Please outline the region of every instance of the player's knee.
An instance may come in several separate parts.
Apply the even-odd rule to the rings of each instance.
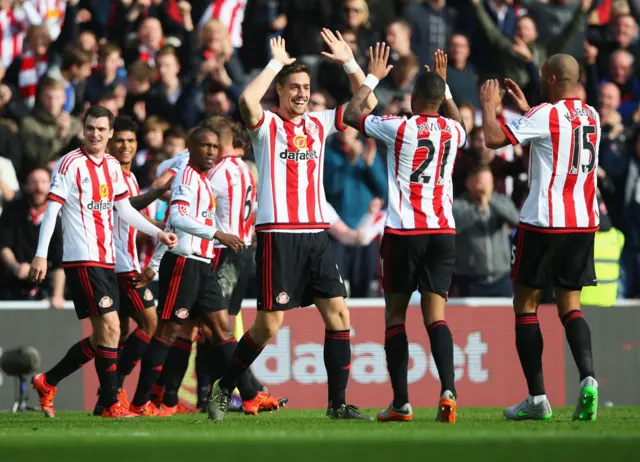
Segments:
[[[174,322],[170,321],[161,321],[158,325],[156,336],[160,339],[167,343],[172,344],[178,336],[180,330],[180,326]]]
[[[98,332],[98,336],[101,344],[108,345],[115,345],[119,342],[121,333],[119,320],[117,316],[104,316],[101,321],[100,326],[101,324],[100,332]]]
[[[140,329],[148,336],[151,337],[155,334],[158,326],[158,322],[157,315],[155,315],[155,312],[151,313],[145,313],[145,314],[141,321]],[[150,309],[146,311],[151,311]]]
[[[350,314],[344,299],[333,299],[324,310],[324,316],[327,329],[332,330],[345,330],[350,329]]]
[[[276,335],[282,323],[283,317],[278,312],[274,313],[267,313],[259,312],[259,314],[250,330],[250,334],[253,340],[258,344],[265,344]]]

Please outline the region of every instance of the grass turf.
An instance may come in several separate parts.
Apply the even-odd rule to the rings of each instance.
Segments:
[[[320,461],[388,460],[414,458],[435,460],[443,457],[448,460],[533,461],[537,462],[606,460],[625,461],[640,460],[640,408],[621,407],[601,409],[596,422],[572,422],[570,408],[555,408],[553,420],[542,422],[509,422],[504,420],[500,409],[478,408],[460,408],[455,426],[433,423],[434,409],[417,409],[415,421],[408,423],[386,423],[358,421],[334,421],[325,417],[323,411],[284,409],[278,412],[253,417],[230,413],[224,423],[211,423],[204,414],[175,416],[170,418],[145,418],[110,420],[93,417],[85,412],[59,412],[54,420],[45,419],[40,413],[0,414],[0,462],[48,461],[119,462],[123,461],[152,462],[195,460],[230,460],[260,462],[272,460],[305,462]]]

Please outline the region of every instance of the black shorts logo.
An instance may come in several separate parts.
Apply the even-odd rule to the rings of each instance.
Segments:
[[[189,315],[189,311],[185,308],[181,308],[177,310],[174,313],[177,318],[182,319],[187,319]]]
[[[150,289],[147,288],[144,293],[143,296],[144,300],[148,301],[152,301],[153,299],[153,295],[150,290]]]
[[[277,295],[276,299],[276,303],[280,304],[281,305],[287,304],[290,300],[290,299],[287,293],[285,292],[281,292]]]
[[[112,306],[113,306],[113,300],[108,296],[103,296],[98,303],[99,307],[104,309],[109,308]]]

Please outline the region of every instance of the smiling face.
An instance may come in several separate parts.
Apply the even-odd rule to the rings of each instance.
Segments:
[[[136,133],[128,130],[124,130],[115,132],[109,144],[109,152],[124,166],[130,165],[137,150],[137,140]]]
[[[290,114],[296,116],[302,115],[306,112],[311,93],[310,86],[310,76],[305,72],[298,72],[287,77],[282,86],[278,83],[276,87],[280,102],[279,108],[285,115]]]
[[[84,145],[87,152],[94,155],[104,153],[110,139],[113,135],[113,131],[109,124],[109,119],[106,117],[98,117],[96,118],[88,116],[84,124],[84,135],[85,141]]]

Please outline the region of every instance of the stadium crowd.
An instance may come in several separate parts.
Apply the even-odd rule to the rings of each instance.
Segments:
[[[640,294],[640,44],[638,40],[639,0],[112,0],[0,0],[0,259],[0,300],[49,299],[55,308],[64,303],[64,274],[61,269],[61,229],[53,235],[49,283],[36,287],[26,279],[34,253],[50,181],[49,171],[61,156],[82,144],[82,115],[92,104],[106,107],[115,115],[130,115],[140,123],[139,148],[132,168],[143,190],[154,181],[158,164],[184,150],[188,131],[208,116],[225,115],[240,123],[238,99],[247,82],[268,63],[270,38],[284,36],[289,53],[312,68],[310,111],[330,108],[350,100],[350,83],[340,65],[322,56],[326,48],[319,31],[325,26],[341,32],[362,68],[366,69],[368,47],[383,39],[392,49],[393,73],[375,90],[379,101],[374,114],[409,114],[413,82],[424,65],[432,66],[436,49],[448,51],[448,85],[464,119],[469,137],[464,151],[458,154],[454,177],[454,216],[456,220],[458,256],[451,296],[510,296],[511,228],[518,224],[518,209],[527,195],[528,148],[506,147],[496,151],[485,147],[478,97],[479,86],[488,78],[509,77],[522,87],[531,106],[540,102],[540,66],[552,54],[566,51],[582,63],[582,100],[600,111],[602,127],[598,175],[603,231],[620,230],[619,297],[634,298]],[[328,141],[325,160],[325,197],[349,229],[359,229],[383,206],[387,195],[385,147],[349,128]],[[335,242],[340,267],[353,297],[379,296],[379,239],[358,247]],[[506,96],[498,116],[508,123],[521,115]],[[253,160],[249,141],[238,128],[238,142],[244,143],[247,161]],[[167,206],[159,203],[152,207],[155,220],[163,217]],[[272,109],[277,103],[273,91],[262,101],[265,108]],[[143,261],[151,244],[142,237],[138,243]],[[255,284],[248,283],[247,296],[255,296]]]

